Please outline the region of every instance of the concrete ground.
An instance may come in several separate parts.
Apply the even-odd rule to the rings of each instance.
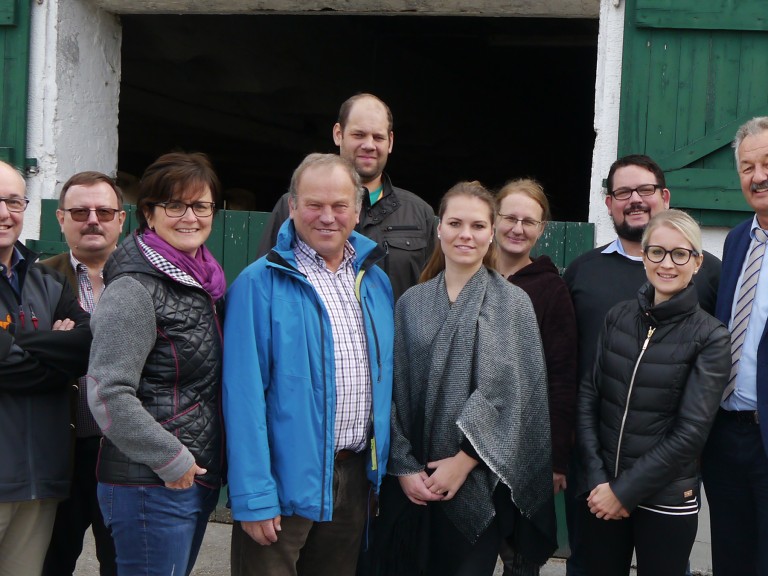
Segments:
[[[208,527],[201,551],[191,576],[225,576],[230,574],[230,562],[229,555],[230,545],[231,525],[211,522]],[[83,552],[78,562],[75,576],[98,576],[98,563],[96,559],[92,536],[89,530],[86,539]],[[565,560],[552,559],[541,571],[541,576],[565,576]],[[501,567],[498,565],[494,576],[501,576]]]
[[[229,557],[230,545],[231,525],[226,523],[211,522],[209,526],[192,576],[225,576],[230,574],[230,562]],[[698,534],[691,555],[691,567],[694,574],[712,574],[711,562],[709,514],[706,498],[702,490],[702,508],[699,518]],[[96,559],[92,536],[89,530],[84,545],[84,549],[77,566],[75,576],[94,576],[98,574],[98,563]],[[565,560],[555,558],[549,561],[541,570],[541,576],[565,576]],[[502,576],[501,566],[497,566],[494,576]],[[632,574],[636,574],[633,568]]]

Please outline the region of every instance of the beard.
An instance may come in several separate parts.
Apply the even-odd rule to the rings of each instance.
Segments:
[[[619,238],[631,242],[641,242],[642,236],[647,226],[635,227],[628,225],[626,221],[618,224],[614,221],[614,228]]]

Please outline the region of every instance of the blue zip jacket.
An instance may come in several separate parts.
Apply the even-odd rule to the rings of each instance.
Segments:
[[[226,299],[223,398],[227,442],[229,491],[233,517],[240,521],[260,521],[280,515],[298,515],[314,521],[331,521],[333,505],[334,433],[336,383],[332,334],[329,316],[315,289],[298,269],[291,246],[296,235],[292,219],[286,221],[279,232],[277,246],[242,272],[230,288]],[[376,243],[353,231],[349,240],[356,252],[357,291],[365,324],[372,384],[373,432],[367,447],[367,475],[377,491],[385,473],[388,454],[392,383],[394,322],[392,290],[387,276],[375,263],[385,255]]]

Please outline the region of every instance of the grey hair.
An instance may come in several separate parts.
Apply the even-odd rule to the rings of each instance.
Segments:
[[[334,154],[311,153],[305,157],[301,163],[294,171],[290,182],[289,191],[289,199],[294,207],[297,205],[298,184],[303,174],[308,168],[341,166],[347,173],[353,184],[356,191],[355,206],[358,213],[362,207],[363,193],[364,189],[359,175],[352,164],[352,163],[338,155]]]
[[[740,145],[747,136],[755,136],[760,134],[765,131],[768,131],[768,116],[763,116],[761,117],[754,117],[742,125],[737,131],[734,139],[732,145],[734,149],[736,163],[738,166],[739,160],[739,155],[738,150]]]

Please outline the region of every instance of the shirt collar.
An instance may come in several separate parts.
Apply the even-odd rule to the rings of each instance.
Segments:
[[[609,244],[602,252],[604,254],[617,253],[626,258],[633,261],[642,261],[642,257],[627,254],[618,236],[614,241]]]
[[[11,258],[10,269],[15,272],[19,265],[21,263],[25,261],[25,258],[18,248],[15,245]],[[7,277],[7,271],[4,265],[0,264],[0,268],[3,272]]]
[[[297,235],[296,238],[296,248],[305,256],[322,269],[327,269],[327,266],[322,256],[317,253],[312,247],[305,242]],[[344,254],[339,269],[340,270],[346,266],[354,262],[356,257],[356,250],[348,240],[344,243]]]
[[[751,240],[755,240],[755,231],[758,229],[762,229],[758,221],[756,213],[755,215],[750,229],[750,236]],[[768,232],[768,230],[765,231]]]

